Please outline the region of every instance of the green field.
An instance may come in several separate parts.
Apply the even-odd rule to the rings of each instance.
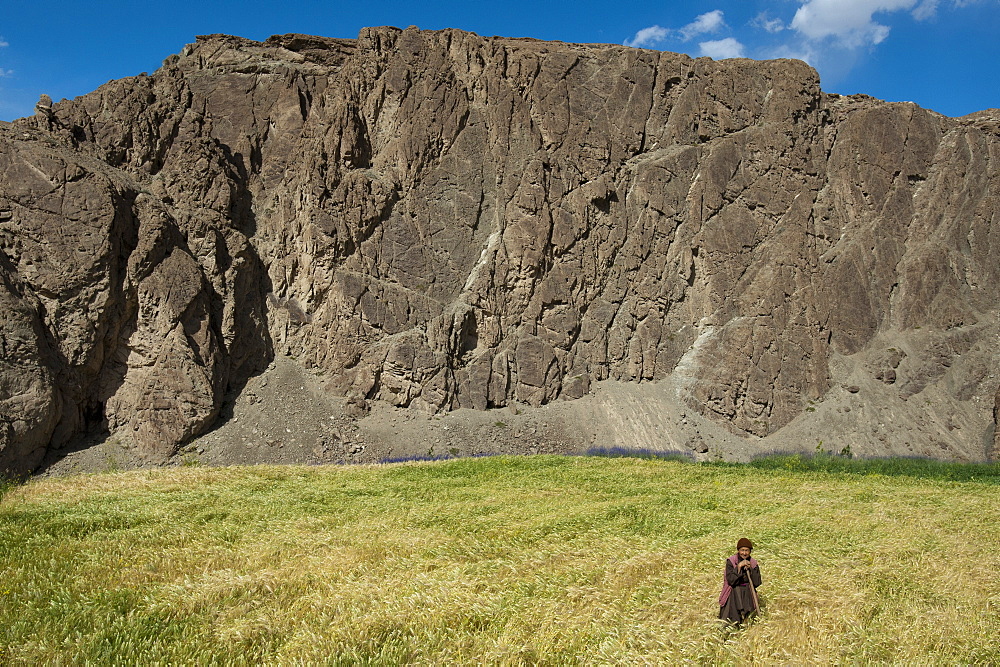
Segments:
[[[176,468],[40,480],[6,488],[0,506],[0,664],[654,664],[682,661],[707,664],[791,663],[1000,664],[1000,541],[999,467],[853,463],[829,457],[815,465],[799,457],[771,458],[766,465],[695,464],[653,459],[539,456],[486,458],[362,467]],[[740,631],[721,628],[715,617],[724,561],[742,535],[754,540],[764,580],[762,616]]]

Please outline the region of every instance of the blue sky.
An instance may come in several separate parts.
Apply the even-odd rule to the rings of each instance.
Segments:
[[[289,32],[354,38],[362,27],[374,25],[417,26],[426,29],[458,28],[484,34],[577,42],[625,44],[713,57],[801,57],[819,70],[824,91],[844,94],[863,93],[893,101],[910,101],[953,117],[1000,105],[1000,0],[717,0],[713,2],[613,2],[549,0],[493,2],[381,2],[377,0],[281,2],[218,2],[185,0],[132,2],[0,0],[0,121],[28,115],[42,92],[56,100],[84,94],[109,80],[155,70],[166,56],[178,52],[198,34],[225,33],[256,39]]]

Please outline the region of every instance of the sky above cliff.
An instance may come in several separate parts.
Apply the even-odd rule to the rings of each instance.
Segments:
[[[178,52],[198,34],[226,33],[261,40],[273,34],[292,32],[354,38],[362,27],[375,25],[416,26],[425,29],[457,28],[483,34],[576,42],[620,44],[712,57],[801,58],[819,70],[824,91],[845,94],[863,93],[891,101],[910,101],[953,117],[1000,105],[1000,38],[1000,0],[728,0],[684,2],[665,0],[656,3],[565,0],[493,2],[328,1],[276,2],[261,1],[81,2],[40,3],[35,0],[5,0],[0,18],[0,121],[32,114],[40,93],[57,100],[87,93],[109,80],[156,70],[166,56]]]

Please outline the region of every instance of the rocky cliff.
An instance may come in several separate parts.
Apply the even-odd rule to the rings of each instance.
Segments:
[[[993,452],[998,380],[1000,111],[952,119],[910,104],[823,94],[815,71],[799,61],[713,60],[623,47],[481,37],[471,33],[371,28],[352,41],[286,34],[260,43],[221,35],[200,38],[151,74],[115,81],[73,101],[40,102],[36,116],[0,127],[0,470],[31,470],[46,453],[90,431],[108,429],[156,461],[213,425],[223,404],[279,354],[322,371],[331,390],[358,403],[375,400],[424,411],[497,408],[515,402],[535,406],[584,396],[601,380],[670,386],[669,399],[752,445],[825,413],[830,439],[869,453],[920,453],[976,460]],[[850,397],[869,407],[847,415]]]

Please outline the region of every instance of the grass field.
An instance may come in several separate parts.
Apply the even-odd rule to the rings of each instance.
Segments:
[[[653,459],[537,456],[488,458],[364,467],[181,468],[40,480],[6,489],[0,504],[0,664],[310,664],[487,663],[498,664],[819,663],[1000,664],[1000,593],[995,583],[1000,567],[1000,475],[997,466],[961,467],[907,463],[878,466],[778,456],[759,466],[686,463]],[[743,630],[726,630],[715,620],[724,560],[744,534],[754,540],[763,578],[763,615]]]

